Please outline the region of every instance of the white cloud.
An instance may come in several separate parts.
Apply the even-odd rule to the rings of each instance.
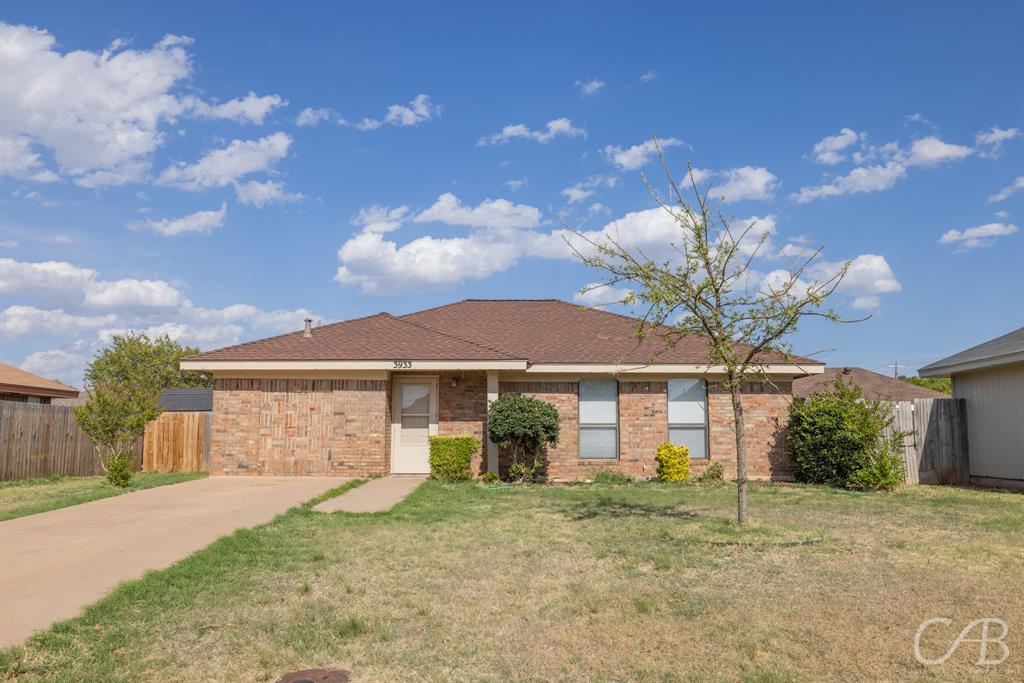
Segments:
[[[843,151],[858,141],[861,136],[851,128],[844,128],[836,135],[828,136],[815,144],[812,153],[816,161],[823,164],[834,165],[839,163],[847,158]]]
[[[382,119],[364,118],[353,125],[360,130],[374,130],[386,125],[401,126],[399,127],[417,126],[438,116],[442,113],[442,106],[433,104],[429,95],[420,94],[406,105],[391,105]],[[338,120],[343,126],[349,123],[343,119]]]
[[[946,162],[960,160],[972,154],[974,150],[965,146],[947,143],[936,137],[932,136],[913,141],[906,159],[906,166],[933,166]]]
[[[980,150],[978,155],[988,158],[994,158],[999,156],[1002,146],[1005,142],[1013,139],[1019,136],[1020,130],[1016,128],[1004,129],[993,127],[988,131],[978,132],[975,137],[976,145]]]
[[[603,187],[614,188],[618,180],[617,176],[593,175],[588,178],[562,190],[561,195],[565,196],[570,204],[580,202],[588,198],[594,194],[598,188]]]
[[[66,350],[49,350],[35,352],[26,357],[20,365],[21,369],[44,377],[57,379],[74,386],[80,386],[84,368],[88,361],[88,357],[84,354]]]
[[[406,219],[410,210],[408,206],[402,205],[395,208],[378,205],[374,205],[370,207],[361,208],[356,216],[352,219],[351,224],[362,228],[363,232],[372,233],[385,233],[398,229]]]
[[[1024,190],[1024,176],[1018,176],[1011,184],[1002,189],[998,192],[988,197],[988,202],[996,202],[1003,201],[1019,191]]]
[[[60,309],[45,310],[29,306],[13,305],[0,312],[0,334],[10,337],[37,331],[49,334],[66,334],[113,324],[117,318],[114,314],[95,316],[86,316],[69,314]]]
[[[991,246],[997,237],[1015,234],[1018,230],[1017,225],[998,222],[959,230],[952,229],[943,233],[938,241],[941,244],[958,244],[965,249]]]
[[[606,83],[598,79],[594,79],[585,82],[578,80],[574,84],[580,91],[583,96],[590,96],[597,93],[606,87]]]
[[[38,191],[33,190],[28,191],[23,188],[18,188],[11,193],[12,198],[36,202],[43,207],[51,208],[59,205],[59,203],[47,199]]]
[[[501,132],[482,137],[477,141],[477,146],[482,146],[507,143],[513,140],[520,139],[532,140],[544,144],[549,142],[558,136],[562,136],[571,138],[586,137],[587,133],[584,129],[574,127],[570,119],[562,117],[547,122],[545,131],[533,131],[523,124],[506,125]]]
[[[209,152],[194,164],[188,165],[181,163],[168,167],[155,182],[159,185],[174,186],[193,191],[229,185],[246,175],[257,172],[267,171],[287,155],[292,139],[288,134],[281,132],[277,132],[260,139],[251,141],[233,140],[227,147]]]
[[[251,91],[243,98],[236,98],[220,104],[211,104],[198,100],[192,101],[191,114],[199,118],[226,119],[241,123],[249,123],[262,124],[266,116],[275,109],[288,104],[282,98],[276,95],[271,95],[260,97]]]
[[[875,308],[880,304],[879,294],[901,292],[902,287],[885,258],[881,255],[863,254],[852,259],[848,270],[837,291],[853,298],[853,307],[861,309]],[[820,261],[811,266],[811,276],[823,281],[837,273],[842,264],[837,262]]]
[[[86,289],[83,303],[86,307],[108,309],[135,309],[139,308],[160,309],[176,308],[186,300],[181,292],[163,280],[139,280],[130,278],[115,281],[91,283]]]
[[[601,283],[589,283],[575,293],[573,299],[577,302],[590,307],[597,307],[620,303],[633,293],[631,289],[624,287],[617,287]]]
[[[99,279],[96,271],[60,261],[24,262],[9,258],[0,258],[0,293],[7,295],[22,294],[33,298],[45,304],[61,303],[69,301],[80,301],[84,290]]]
[[[0,240],[0,247],[7,248],[15,248],[18,246],[18,242],[16,240],[12,240],[8,239],[9,240]]]
[[[778,184],[778,178],[764,167],[743,166],[719,171],[695,170],[695,177],[699,182],[704,179],[721,179],[712,185],[710,196],[719,198],[724,202],[730,202],[744,200],[764,200],[771,199]]]
[[[646,165],[656,153],[656,147],[653,140],[649,140],[628,148],[618,146],[608,145],[603,148],[603,154],[623,171],[636,170]],[[674,138],[665,138],[657,141],[661,148],[665,149],[683,144],[681,140]]]
[[[997,218],[1005,219],[1009,218],[1010,214],[1006,211],[1000,210],[1001,211],[996,211],[995,214]]]
[[[200,211],[175,219],[164,219],[160,220],[148,219],[130,223],[129,227],[136,230],[147,229],[165,236],[174,236],[189,232],[209,232],[216,228],[222,227],[227,213],[227,203],[223,201],[220,209]]]
[[[645,73],[641,75],[640,79],[644,82],[652,82],[657,76],[657,74],[654,70],[650,69],[645,72]]]
[[[242,203],[248,205],[254,205],[258,208],[263,208],[266,204],[299,201],[307,198],[300,193],[290,193],[286,191],[284,182],[270,181],[261,182],[253,180],[243,183],[235,183],[236,198]]]
[[[407,291],[408,287],[429,288],[449,286],[470,279],[482,279],[510,268],[518,261],[519,253],[506,242],[481,231],[467,237],[447,238],[421,237],[399,247],[396,242],[387,240],[379,233],[363,232],[348,241],[339,249],[338,258],[341,263],[334,278],[339,284],[359,286],[363,292],[372,293]]]
[[[510,180],[503,182],[503,186],[508,187],[511,192],[515,192],[523,187],[528,184],[528,178],[523,178],[521,179],[516,179]]]
[[[505,199],[486,199],[474,208],[463,204],[453,193],[441,194],[435,204],[416,215],[413,220],[418,223],[435,221],[453,225],[462,225],[483,228],[532,228],[540,225],[541,215],[540,210],[531,206],[513,203]]]
[[[307,107],[301,111],[296,120],[296,124],[300,127],[308,127],[315,126],[336,116],[333,111],[327,108],[313,108]]]
[[[0,136],[0,175],[5,175],[18,179],[39,182],[53,182],[60,179],[57,174],[45,168],[41,156],[31,148],[31,139],[25,136],[17,135],[9,136]]]
[[[819,198],[842,195],[876,191],[888,189],[894,185],[907,174],[906,168],[902,163],[891,161],[886,164],[855,168],[846,175],[838,177],[831,182],[819,186],[803,187],[798,192],[791,194],[790,198],[799,203],[806,203]]]

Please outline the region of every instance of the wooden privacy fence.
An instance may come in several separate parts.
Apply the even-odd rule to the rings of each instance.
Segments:
[[[92,476],[103,473],[96,455],[96,448],[77,424],[72,407],[67,406],[7,401],[0,401],[0,479],[6,481],[48,475]],[[138,440],[133,449],[137,462],[141,461],[142,441]]]
[[[146,427],[142,463],[142,471],[147,472],[181,472],[206,471],[208,467],[210,444],[211,412],[164,412],[155,420],[148,423]]]
[[[907,484],[968,484],[969,478],[966,407],[964,399],[916,399],[908,401],[895,401],[891,403],[893,414],[893,429],[904,434],[903,441],[903,453]]]

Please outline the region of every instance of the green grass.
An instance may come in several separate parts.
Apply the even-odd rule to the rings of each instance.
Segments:
[[[263,526],[236,532],[173,566],[121,586],[82,614],[0,654],[0,674],[22,681],[273,681],[288,670],[342,666],[364,681],[622,681],[1021,680],[1024,676],[1024,596],[1019,589],[1024,543],[1024,495],[937,487],[917,487],[892,494],[853,493],[812,486],[752,486],[752,525],[735,526],[733,487],[653,484],[497,487],[428,482],[390,512],[364,515],[316,513],[307,503]],[[942,667],[925,668],[913,658],[913,637],[919,623],[943,615],[961,626],[976,617],[997,616],[1010,623],[1010,660],[996,668],[976,668],[977,650],[966,645]],[[925,638],[924,646],[940,653],[949,645]]]
[[[205,472],[189,473],[135,473],[128,488],[117,488],[107,483],[104,477],[73,477],[51,476],[0,483],[0,521],[7,520],[140,490],[187,481],[208,476]]]

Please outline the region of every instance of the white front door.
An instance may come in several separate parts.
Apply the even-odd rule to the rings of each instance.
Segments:
[[[429,449],[428,436],[437,434],[437,379],[429,377],[396,377],[393,385],[392,472],[398,474],[429,474]]]

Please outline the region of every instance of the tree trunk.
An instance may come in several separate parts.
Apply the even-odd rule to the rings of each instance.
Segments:
[[[734,415],[736,446],[737,486],[738,499],[737,504],[737,521],[742,524],[748,521],[747,481],[746,472],[746,454],[744,414],[741,399],[741,387],[730,382],[730,391]]]

